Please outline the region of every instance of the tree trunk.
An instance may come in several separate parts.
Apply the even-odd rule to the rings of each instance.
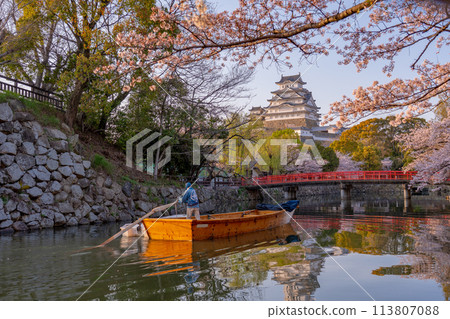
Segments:
[[[153,174],[153,178],[156,180],[158,179],[159,161],[160,152],[160,148],[157,148],[156,152],[156,156],[154,166]]]
[[[107,122],[111,116],[112,112],[124,101],[129,94],[129,92],[122,92],[118,94],[118,96],[111,102],[111,106],[108,112],[102,112],[102,113],[98,127],[99,130],[101,135],[105,135],[106,130]]]
[[[75,123],[78,111],[78,109],[81,99],[83,92],[86,89],[87,85],[87,81],[82,82],[78,80],[77,79],[74,89],[71,94],[70,97],[68,106],[66,112],[65,120],[68,126],[72,128],[74,128],[73,127]]]
[[[167,96],[165,96],[161,104],[160,121],[159,126],[160,124],[160,132],[159,132],[162,136],[163,128],[164,116],[166,101],[167,103]],[[160,154],[160,148],[157,148],[156,158],[155,161],[155,165],[154,169],[153,174],[154,179],[156,180],[158,179],[159,171],[158,173],[159,168],[158,168],[160,160],[159,158]]]
[[[156,156],[154,166],[153,177],[156,181],[158,178],[159,173],[159,169],[160,155],[160,148],[157,148],[156,152]],[[160,133],[161,135],[163,131],[162,129],[162,125],[160,128]]]

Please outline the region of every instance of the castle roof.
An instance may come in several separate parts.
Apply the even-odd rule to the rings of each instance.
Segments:
[[[294,82],[302,84],[306,84],[307,83],[302,81],[300,73],[297,75],[285,76],[283,74],[280,80],[280,81],[276,82],[276,84],[283,84],[285,82]]]
[[[276,109],[284,106],[297,107],[303,107],[308,108],[315,112],[318,112],[320,108],[315,105],[311,105],[307,103],[303,102],[298,102],[282,101],[282,103],[280,104],[272,104],[272,102],[274,102],[269,100],[270,104],[267,108],[268,109]]]
[[[302,96],[284,97],[276,96],[274,96],[267,100],[269,102],[275,102],[279,101],[283,102],[292,101],[296,101],[301,99],[302,101],[306,102],[307,100],[306,98]],[[301,102],[292,102],[296,104],[301,104]]]
[[[299,130],[302,129],[300,130],[310,131],[310,128],[309,128],[305,126],[293,126],[288,128],[295,130]]]
[[[284,112],[277,114],[267,114],[265,115],[267,119],[277,119],[277,116],[282,115],[299,115],[310,114],[309,112],[302,110],[303,111],[298,111]],[[313,119],[316,120],[318,119]],[[311,120],[313,120],[312,118]]]
[[[300,92],[310,93],[311,92],[306,89],[302,88],[289,87],[287,88],[281,89],[277,89],[277,90],[270,92],[273,94],[278,94],[289,93],[289,91],[293,91],[298,94]]]
[[[267,109],[273,109],[285,107],[304,107],[312,109],[315,112],[319,111],[317,106],[312,106],[306,103],[301,103],[283,102],[282,104],[274,105],[272,105],[272,104],[267,107]]]

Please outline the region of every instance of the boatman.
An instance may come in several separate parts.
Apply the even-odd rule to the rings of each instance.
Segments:
[[[193,214],[194,214],[196,219],[200,221],[199,202],[198,197],[195,190],[191,187],[191,183],[187,182],[185,186],[186,190],[183,196],[180,200],[181,203],[187,203],[187,219],[191,219]]]

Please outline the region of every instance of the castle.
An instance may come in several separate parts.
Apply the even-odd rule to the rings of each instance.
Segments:
[[[301,78],[300,74],[289,76],[282,76],[280,81],[276,82],[279,88],[275,91],[271,92],[273,96],[268,100],[269,106],[265,108],[259,107],[253,107],[250,111],[250,118],[255,119],[261,119],[266,130],[271,131],[288,128],[292,129],[300,136],[301,140],[312,139],[325,145],[329,145],[333,141],[339,138],[341,130],[336,130],[336,126],[320,126],[320,119],[319,108],[316,104],[311,92],[303,87],[306,83]]]

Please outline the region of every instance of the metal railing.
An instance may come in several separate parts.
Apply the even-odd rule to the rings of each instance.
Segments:
[[[54,92],[43,89],[15,79],[10,78],[0,75],[0,91],[9,91],[17,94],[26,98],[48,103],[58,109],[64,111],[64,103],[62,97]]]
[[[192,182],[196,180],[196,184],[202,186],[210,186],[212,181],[214,186],[214,187],[221,186],[241,186],[242,182],[241,178],[233,177],[214,177],[213,179],[209,178],[200,178],[197,180],[195,178],[187,176],[177,175],[164,175],[160,177],[162,178],[175,181],[184,183],[189,181]]]
[[[198,179],[197,184],[204,186],[209,186],[212,182],[214,187],[223,186],[241,186],[242,184],[242,180],[241,178],[221,177],[216,177],[213,179]]]

